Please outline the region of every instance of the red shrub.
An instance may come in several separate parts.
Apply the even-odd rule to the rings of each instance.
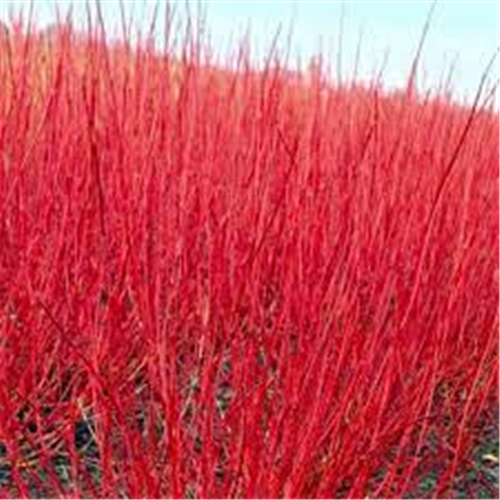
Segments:
[[[48,38],[16,31],[2,34],[0,113],[1,143],[0,198],[0,485],[4,496],[74,495],[152,497],[347,497],[452,494],[458,479],[470,465],[471,451],[498,407],[498,115],[488,103],[463,108],[444,98],[384,93],[376,83],[368,89],[327,84],[319,67],[307,74],[290,74],[276,61],[255,73],[243,56],[234,71],[221,71],[206,63],[202,47],[187,40],[182,57],[105,43],[96,34],[80,39],[64,27]],[[431,473],[432,491],[418,489]]]

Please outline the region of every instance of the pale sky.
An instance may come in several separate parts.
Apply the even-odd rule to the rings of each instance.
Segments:
[[[307,59],[320,52],[336,69],[340,26],[342,18],[342,74],[346,77],[352,74],[358,41],[362,32],[361,58],[358,72],[360,79],[369,80],[387,57],[384,74],[384,83],[389,87],[404,85],[426,19],[433,3],[429,0],[406,1],[372,0],[322,0],[182,0],[169,2],[175,4],[179,22],[186,17],[187,4],[193,13],[200,4],[206,9],[208,30],[214,51],[222,62],[235,49],[235,43],[250,25],[250,38],[255,61],[261,60],[280,24],[281,30],[280,46],[283,52],[291,26],[292,40],[290,62],[293,68],[299,58],[304,66]],[[470,98],[477,86],[484,68],[499,46],[499,1],[461,0],[437,0],[423,54],[421,82],[424,87],[434,87],[446,69],[455,61],[454,86],[457,97],[466,96]],[[35,1],[35,15],[41,28],[54,22],[56,7],[63,13],[73,5],[73,21],[77,25],[85,20],[85,2],[81,0],[50,0],[45,2]],[[155,0],[123,0],[128,15],[133,14],[136,25],[145,31],[156,5]],[[105,21],[111,33],[118,28],[119,6],[118,0],[101,0]],[[0,4],[0,19],[8,21],[10,12],[28,8],[30,1],[2,0]],[[498,79],[498,61],[493,76]],[[160,2],[160,9],[165,8],[166,2]]]

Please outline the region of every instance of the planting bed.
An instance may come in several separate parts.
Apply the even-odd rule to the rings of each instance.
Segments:
[[[191,497],[325,497],[498,496],[498,319],[498,114],[486,84],[472,105],[458,106],[445,87],[431,95],[416,92],[410,81],[407,91],[387,93],[375,77],[370,86],[329,84],[319,62],[303,73],[289,73],[272,53],[262,71],[252,70],[243,44],[231,71],[216,68],[195,31],[184,39],[182,54],[160,53],[145,42],[136,48],[104,42],[99,21],[83,37],[62,26],[47,37],[19,27],[1,33],[0,90],[0,490],[2,496]]]

